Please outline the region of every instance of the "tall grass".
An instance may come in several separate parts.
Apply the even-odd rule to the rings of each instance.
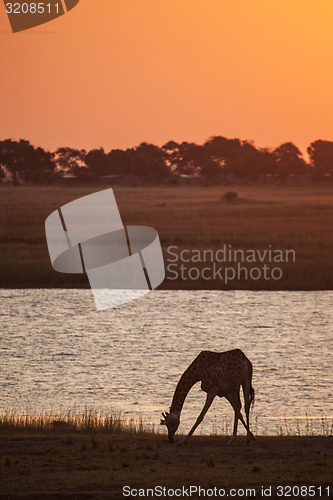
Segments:
[[[36,431],[50,431],[55,432],[59,431],[102,432],[114,432],[119,433],[123,432],[138,433],[155,433],[155,426],[148,422],[144,422],[141,416],[136,419],[123,416],[120,412],[112,412],[104,414],[95,410],[86,410],[81,413],[69,412],[62,414],[47,413],[36,415],[25,415],[19,414],[14,410],[0,412],[0,430],[8,431],[13,430]]]
[[[293,420],[285,418],[283,421],[276,425],[276,434],[279,436],[326,436],[333,436],[333,419],[328,417],[323,416],[319,418],[310,418],[306,412],[305,418],[299,418],[295,417]]]
[[[0,431],[23,431],[34,432],[38,431],[53,432],[93,432],[147,434],[159,434],[166,429],[143,420],[142,416],[134,417],[126,417],[119,412],[111,412],[107,414],[93,410],[86,409],[82,412],[75,412],[69,411],[62,414],[49,413],[30,415],[22,415],[13,410],[0,412]],[[265,423],[260,421],[260,417],[251,418],[250,427],[254,435],[271,436],[326,436],[333,436],[333,419],[325,416],[314,419],[305,414],[304,418],[283,418],[276,423],[276,430],[274,434],[265,428]],[[231,436],[233,427],[233,418],[225,415],[218,419],[214,419],[212,423],[211,434],[217,436]],[[239,433],[244,435],[244,431],[240,426]],[[200,429],[196,434],[201,434]]]

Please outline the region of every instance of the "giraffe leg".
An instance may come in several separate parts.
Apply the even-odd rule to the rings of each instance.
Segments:
[[[186,437],[180,441],[175,444],[179,445],[187,443],[194,432],[195,430],[202,421],[204,417],[211,405],[216,395],[215,393],[207,393],[207,396],[205,404],[201,412],[192,428]]]
[[[239,415],[239,419],[242,423],[244,427],[248,432],[249,430],[248,426],[244,419],[242,414],[240,410]]]
[[[246,425],[242,415],[240,411],[241,409],[241,403],[239,393],[234,393],[227,396],[226,397],[228,401],[229,401],[232,406],[234,410],[234,423],[233,434],[231,438],[228,442],[227,445],[231,445],[235,440],[237,435],[238,421],[239,418],[245,426],[246,428]]]
[[[247,383],[243,384],[243,391],[245,406],[246,422],[246,426],[244,421],[243,424],[247,431],[247,436],[245,444],[247,445],[251,440],[255,440],[254,436],[250,430],[249,416],[250,408],[250,383]]]

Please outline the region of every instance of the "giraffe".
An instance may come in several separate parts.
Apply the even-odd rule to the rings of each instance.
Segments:
[[[254,401],[255,392],[252,386],[252,364],[240,349],[236,349],[220,353],[209,351],[202,351],[182,375],[177,385],[169,412],[162,413],[163,418],[160,425],[167,425],[169,441],[172,443],[180,422],[180,416],[184,402],[188,393],[195,383],[201,381],[201,388],[207,395],[205,404],[195,423],[186,437],[177,443],[177,445],[187,443],[195,430],[202,421],[216,396],[225,397],[230,403],[234,410],[234,420],[233,435],[227,444],[232,444],[235,439],[237,434],[238,420],[240,420],[247,431],[246,444],[255,438],[250,430],[249,421],[249,414],[251,405]],[[246,423],[241,413],[240,387],[242,385],[245,404]]]

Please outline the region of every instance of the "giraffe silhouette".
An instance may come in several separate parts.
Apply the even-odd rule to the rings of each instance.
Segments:
[[[174,437],[180,422],[180,415],[187,395],[190,390],[197,382],[201,381],[201,389],[208,394],[205,404],[193,427],[185,438],[176,444],[182,444],[186,443],[199,425],[210,407],[216,396],[225,397],[230,403],[234,410],[234,420],[233,435],[227,444],[231,444],[235,439],[237,435],[238,420],[240,420],[247,431],[246,444],[255,438],[250,430],[249,419],[250,408],[254,401],[255,392],[252,386],[252,364],[242,351],[238,349],[228,351],[220,353],[208,351],[202,351],[187,369],[181,377],[177,385],[169,412],[162,413],[163,418],[160,425],[166,425],[168,432],[168,437],[170,442],[174,442]],[[246,423],[241,413],[240,388],[242,385],[245,405]]]

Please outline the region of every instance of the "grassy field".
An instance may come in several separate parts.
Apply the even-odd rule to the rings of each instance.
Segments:
[[[245,279],[244,275],[226,283],[218,278],[206,280],[200,275],[199,279],[169,279],[175,276],[167,268],[165,281],[160,288],[227,289],[278,289],[295,290],[333,289],[333,185],[313,185],[307,186],[244,186],[231,188],[237,195],[236,199],[230,202],[223,197],[229,188],[222,186],[203,187],[185,186],[113,187],[124,225],[147,225],[155,228],[159,233],[167,267],[170,256],[167,250],[168,246],[176,246],[178,254],[182,249],[219,250],[226,244],[235,249],[245,249],[264,250],[270,247],[274,250],[295,250],[295,262],[268,264],[272,267],[278,266],[282,271],[282,279]],[[70,201],[106,187],[14,187],[2,186],[0,190],[0,250],[1,254],[0,271],[0,287],[7,288],[52,287],[89,287],[85,276],[60,274],[54,271],[51,266],[46,245],[44,225],[46,217],[57,208]],[[211,263],[186,263],[187,272],[192,265],[200,270]],[[250,269],[253,264],[243,264]],[[179,271],[180,261],[175,265]],[[260,268],[263,263],[255,263]]]
[[[258,437],[251,446],[244,447],[244,437],[239,437],[234,446],[227,447],[227,437],[194,436],[188,445],[179,447],[169,444],[165,435],[151,433],[93,429],[75,430],[65,424],[48,429],[30,429],[26,426],[22,428],[0,429],[0,498],[45,498],[60,499],[65,498],[78,499],[123,498],[123,487],[140,488],[152,488],[159,485],[168,489],[193,486],[209,489],[215,487],[226,490],[226,496],[232,489],[242,489],[233,496],[238,499],[244,496],[243,490],[255,489],[256,497],[262,497],[261,488],[272,487],[270,498],[276,498],[277,486],[309,486],[322,488],[322,495],[317,488],[315,498],[328,498],[325,488],[329,485],[332,496],[333,437]],[[200,498],[195,492],[191,498]],[[288,498],[288,494],[281,497]]]

